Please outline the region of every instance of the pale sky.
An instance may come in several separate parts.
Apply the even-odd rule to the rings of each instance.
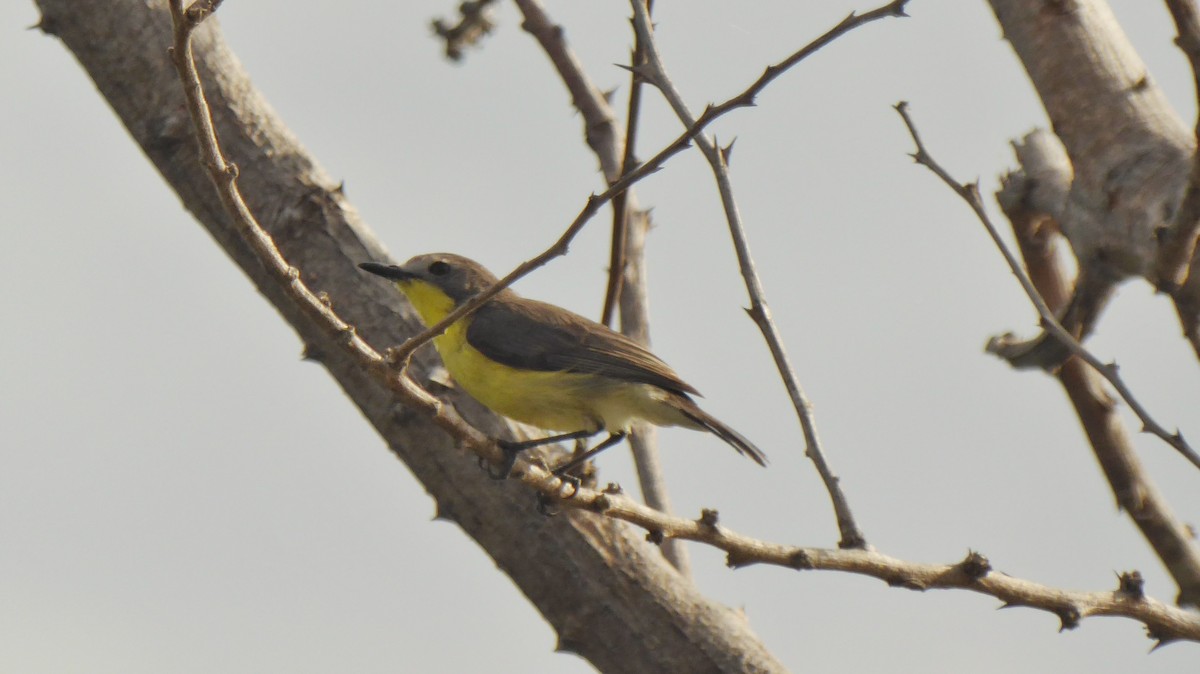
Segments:
[[[485,554],[454,525],[431,521],[434,503],[319,366],[299,361],[300,341],[167,190],[62,44],[28,27],[38,16],[31,2],[0,3],[0,191],[6,205],[0,236],[0,462],[0,671],[29,673],[294,672],[590,672],[585,660],[553,652],[554,632]],[[712,127],[722,141],[737,137],[732,178],[772,308],[814,409],[825,447],[869,540],[885,554],[945,564],[976,548],[1001,572],[1068,589],[1111,590],[1119,570],[1140,569],[1152,596],[1172,601],[1174,585],[1113,499],[1058,385],[1046,375],[1013,371],[982,348],[998,332],[1034,333],[1037,317],[977,221],[955,195],[906,156],[912,145],[891,105],[906,99],[932,153],[961,180],[980,179],[991,207],[998,176],[1014,164],[1008,142],[1047,120],[985,2],[912,0],[909,19],[880,21],[842,39],[770,86],[755,108],[735,112]],[[441,249],[466,254],[501,274],[549,245],[602,183],[567,95],[511,5],[500,4],[495,34],[459,64],[447,63],[427,24],[459,4],[231,2],[218,12],[228,41],[284,120],[333,176],[397,260]],[[803,452],[802,436],[761,338],[741,309],[747,303],[707,165],[692,151],[637,187],[640,203],[655,210],[649,252],[653,348],[705,396],[705,408],[755,441],[773,460],[766,471],[739,457],[715,438],[678,429],[659,434],[672,497],[683,516],[717,507],[725,526],[771,541],[832,548],[838,539],[827,498]],[[712,598],[742,609],[769,649],[794,671],[899,672],[1195,672],[1200,646],[1177,644],[1153,653],[1139,623],[1094,618],[1061,635],[1056,617],[965,592],[913,593],[858,576],[754,567],[731,572],[718,551],[692,545],[695,582]],[[668,69],[695,110],[739,92],[762,71],[866,3],[655,3],[659,38]],[[1134,282],[1124,287],[1089,344],[1102,359],[1117,359],[1130,385],[1162,423],[1200,441],[1200,371],[1167,300]],[[627,94],[628,4],[558,2],[547,6],[599,86]],[[518,292],[598,315],[607,258],[606,215],[593,222],[564,258],[518,283]],[[1163,5],[1125,0],[1114,7],[1151,71],[1190,127],[1196,114],[1192,79]],[[1153,478],[1185,522],[1200,519],[1200,473],[1161,442],[1139,435],[1136,445]],[[647,158],[681,130],[656,92],[647,91],[640,154]],[[636,491],[627,451],[612,450],[600,459],[601,477]]]

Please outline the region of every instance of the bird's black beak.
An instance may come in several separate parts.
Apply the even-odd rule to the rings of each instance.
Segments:
[[[369,262],[359,264],[359,268],[370,273],[395,281],[406,280],[416,277],[415,275],[395,265],[385,265]]]

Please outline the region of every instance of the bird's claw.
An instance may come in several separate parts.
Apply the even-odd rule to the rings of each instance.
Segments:
[[[572,492],[567,498],[573,497],[580,491],[582,484],[582,480],[578,477],[569,473],[561,473],[555,472],[554,475],[560,479],[563,483],[572,485]]]
[[[550,517],[559,514],[560,510],[551,507],[552,497],[544,492],[538,492],[537,497],[537,508],[538,512],[545,516]],[[569,484],[572,488],[571,493],[567,496],[559,498],[565,500],[574,497],[581,488],[581,482],[580,478],[570,474],[554,472],[553,475],[558,478],[565,484]]]

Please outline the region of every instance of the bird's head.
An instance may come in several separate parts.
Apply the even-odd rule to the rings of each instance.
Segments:
[[[375,263],[363,263],[359,265],[361,269],[394,282],[399,290],[406,295],[428,326],[442,319],[457,306],[497,282],[497,278],[479,263],[464,257],[447,253],[434,253],[413,257],[402,265],[386,265]]]

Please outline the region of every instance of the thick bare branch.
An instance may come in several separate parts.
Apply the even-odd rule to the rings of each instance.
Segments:
[[[1178,430],[1171,434],[1153,418],[1120,377],[1116,363],[1104,363],[1082,345],[1062,324],[1035,287],[1019,262],[1008,248],[987,213],[976,183],[964,184],[957,181],[928,153],[907,110],[907,102],[901,102],[894,107],[902,118],[916,146],[916,150],[912,155],[915,161],[929,169],[968,204],[982,224],[1038,313],[1041,326],[1051,336],[1058,341],[1074,356],[1085,362],[1109,382],[1143,424],[1143,430],[1157,436],[1179,452],[1195,466],[1200,468],[1200,457]],[[987,350],[1005,358],[1012,343],[1005,336],[991,339]]]
[[[1177,517],[1145,471],[1101,376],[1075,357],[1067,360],[1057,375],[1075,410],[1120,508],[1127,513],[1179,586],[1176,604],[1200,606],[1200,551],[1191,532]],[[1059,212],[1071,181],[1071,167],[1057,139],[1046,130],[1036,130],[1014,145],[1020,170],[1006,175],[997,199],[1009,219],[1032,282],[1053,311],[1060,312],[1070,301],[1072,281],[1058,249],[1063,240],[1053,214]]]
[[[386,257],[336,187],[276,119],[207,22],[193,37],[198,73],[210,83],[207,96],[213,112],[213,125],[240,171],[220,171],[218,185],[241,184],[247,206],[282,252],[279,259],[247,242],[219,199],[197,152],[174,73],[160,47],[171,30],[164,8],[139,2],[79,3],[42,0],[43,28],[61,37],[83,63],[137,141],[199,219],[306,341],[308,358],[322,362],[436,499],[439,517],[458,523],[485,548],[559,631],[560,649],[578,652],[602,670],[632,672],[784,671],[750,634],[741,615],[708,602],[614,517],[638,524],[657,536],[706,541],[728,551],[734,566],[757,562],[862,573],[911,588],[962,587],[996,596],[1011,605],[1040,606],[1061,616],[1066,627],[1089,615],[1123,615],[1145,622],[1155,639],[1200,639],[1197,617],[1143,597],[1135,575],[1126,575],[1117,592],[1069,593],[990,572],[990,564],[976,554],[956,565],[916,565],[866,551],[805,549],[755,541],[724,529],[711,512],[698,522],[669,517],[615,494],[581,490],[565,503],[609,514],[607,519],[572,513],[548,520],[530,512],[528,491],[514,482],[492,485],[430,420],[462,435],[466,444],[490,456],[492,437],[503,430],[496,420],[449,391],[453,406],[425,396],[416,386],[410,391],[418,409],[398,404],[395,388],[407,390],[412,381],[381,372],[380,359],[328,310],[332,305],[375,343],[395,343],[417,323],[394,294],[361,282],[353,263]],[[554,494],[563,486],[537,465],[525,465],[521,480]],[[431,363],[417,356],[408,371],[423,379]],[[456,407],[468,416],[471,424],[458,423]]]
[[[1064,211],[1057,219],[1077,258],[1081,274],[1075,293],[1088,296],[1062,320],[1070,332],[1082,338],[1105,306],[1111,286],[1130,276],[1143,277],[1160,289],[1173,290],[1179,284],[1194,234],[1196,215],[1200,210],[1200,193],[1181,205],[1192,172],[1195,138],[1171,108],[1103,0],[1076,0],[1048,3],[1043,0],[989,0],[1005,35],[1021,60],[1074,167],[1074,178]],[[1200,306],[1200,281],[1173,293],[1185,327],[1200,357],[1200,331],[1190,306]]]
[[[1179,210],[1170,228],[1164,233],[1157,277],[1162,280],[1161,287],[1172,294],[1184,332],[1198,358],[1200,358],[1200,257],[1196,248],[1198,229],[1200,225],[1200,152],[1193,156],[1189,182]],[[1187,57],[1193,71],[1193,85],[1198,99],[1200,99],[1200,13],[1194,0],[1166,0],[1177,29],[1176,43]],[[1200,142],[1200,112],[1194,129],[1195,136]]]
[[[491,14],[491,6],[497,0],[466,0],[458,6],[459,18],[452,23],[439,18],[432,21],[431,26],[435,34],[444,40],[446,57],[454,61],[461,61],[466,48],[480,43],[495,27]]]
[[[1189,261],[1195,253],[1196,239],[1200,229],[1200,155],[1194,154],[1188,184],[1179,208],[1173,220],[1160,234],[1160,247],[1154,278],[1158,279],[1160,289],[1173,294],[1177,293],[1186,275]],[[1178,34],[1176,43],[1188,58],[1193,74],[1193,89],[1200,99],[1200,21],[1195,0],[1165,0],[1175,22]],[[1200,117],[1199,115],[1193,133],[1195,139],[1200,140]]]
[[[230,219],[201,163],[177,76],[163,47],[171,41],[171,21],[166,5],[122,0],[81,4],[59,0],[41,0],[43,30],[57,35],[75,53],[136,140],[189,208],[306,342],[306,356],[324,365],[436,500],[439,518],[457,523],[487,551],[558,632],[561,649],[578,652],[604,671],[738,671],[747,665],[755,671],[784,671],[749,630],[742,615],[708,600],[664,562],[657,549],[627,527],[606,519],[573,515],[547,519],[533,511],[530,491],[517,482],[493,484],[438,426],[462,412],[471,422],[456,429],[483,429],[477,440],[506,435],[506,425],[454,390],[440,395],[449,402],[425,399],[429,408],[402,405],[393,387],[408,386],[407,380],[380,376],[345,347],[350,336],[297,304],[290,273],[286,282],[267,268]],[[356,262],[386,259],[386,254],[358,219],[338,187],[284,127],[248,80],[209,20],[193,36],[194,52],[224,151],[240,168],[238,181],[251,211],[307,285],[374,344],[395,344],[417,331],[418,320],[395,293],[362,280]],[[434,368],[432,358],[416,357],[409,372],[423,382]],[[579,606],[600,608],[580,613]]]

